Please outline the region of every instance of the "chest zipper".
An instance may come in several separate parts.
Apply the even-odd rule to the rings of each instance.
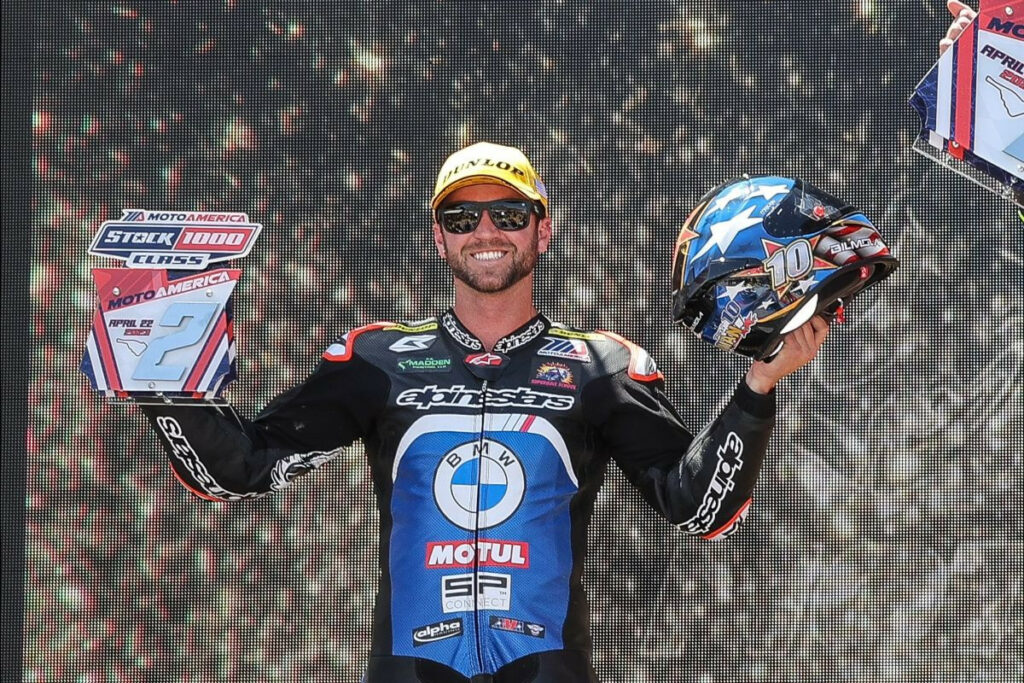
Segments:
[[[474,534],[474,549],[473,580],[472,585],[473,595],[472,600],[473,604],[478,662],[480,670],[484,671],[482,636],[479,608],[479,555],[479,549],[480,535],[479,524],[481,481],[483,470],[483,465],[485,441],[485,426],[487,410],[487,397],[488,381],[483,379],[481,391],[481,426],[478,444],[479,453],[477,461],[477,469],[475,503]]]

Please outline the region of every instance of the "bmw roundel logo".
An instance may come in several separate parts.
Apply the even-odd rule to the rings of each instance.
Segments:
[[[499,442],[489,439],[483,439],[461,444],[445,454],[435,471],[433,489],[436,504],[445,517],[454,524],[466,530],[487,529],[504,522],[518,509],[525,492],[525,474],[521,461],[513,451]]]

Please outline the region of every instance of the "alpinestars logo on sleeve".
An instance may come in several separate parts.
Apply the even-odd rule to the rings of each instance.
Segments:
[[[716,469],[699,508],[693,517],[677,526],[683,531],[692,534],[704,534],[713,529],[723,500],[735,486],[734,478],[743,466],[742,456],[744,444],[741,438],[734,432],[729,432],[724,441],[718,448],[716,452],[718,460]]]

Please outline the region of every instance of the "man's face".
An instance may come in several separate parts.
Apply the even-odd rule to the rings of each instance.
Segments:
[[[439,254],[447,261],[455,278],[476,291],[483,293],[494,293],[504,291],[531,274],[536,265],[539,254],[546,251],[550,237],[550,218],[539,219],[532,213],[528,227],[518,231],[501,231],[494,226],[489,213],[484,211],[477,229],[467,234],[452,234],[447,232],[435,221],[433,228],[435,241]],[[481,184],[460,188],[445,198],[442,207],[464,201],[485,202],[504,199],[525,199],[522,195],[508,187],[492,184]]]

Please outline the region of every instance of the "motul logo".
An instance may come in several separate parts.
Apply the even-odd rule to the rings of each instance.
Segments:
[[[480,539],[475,546],[472,542],[432,542],[427,544],[426,553],[426,567],[440,569],[473,567],[475,559],[478,566],[487,567],[529,568],[529,543],[520,542],[488,540]]]

